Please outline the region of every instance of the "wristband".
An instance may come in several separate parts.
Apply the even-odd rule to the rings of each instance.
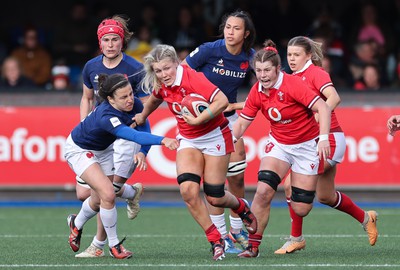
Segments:
[[[329,139],[329,134],[322,134],[320,135],[319,136],[319,142],[324,141],[330,140]]]
[[[214,114],[212,112],[209,108],[208,106],[207,109],[206,109],[209,114],[212,120],[214,118]]]

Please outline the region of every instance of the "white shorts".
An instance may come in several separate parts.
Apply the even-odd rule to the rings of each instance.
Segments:
[[[232,115],[225,118],[228,120],[231,127],[231,130],[234,124],[237,120],[239,117],[240,116],[236,113]]]
[[[126,178],[130,178],[136,168],[136,164],[134,162],[134,156],[141,150],[141,145],[134,142],[122,139],[118,139],[113,143],[114,155],[114,174],[121,177]]]
[[[69,135],[66,141],[65,148],[65,154],[64,156],[69,165],[76,175],[80,177],[89,166],[95,163],[99,163],[105,175],[109,176],[114,174],[113,169],[113,149],[112,144],[104,150],[100,151],[84,149],[75,144],[70,135]]]
[[[316,140],[317,138],[298,144],[289,145],[280,143],[275,140],[271,134],[270,134],[268,139],[263,157],[273,157],[281,160],[290,164],[291,164],[291,170],[294,172],[306,175],[316,175],[323,172],[323,164],[321,161],[321,167],[317,149],[317,144]]]
[[[180,145],[177,151],[186,148],[195,148],[200,150],[204,154],[215,156],[223,156],[233,152],[234,150],[233,137],[230,125],[228,125],[223,128],[218,127],[210,132],[204,135],[197,138],[186,138],[179,134],[177,135],[176,140],[180,141]]]
[[[337,163],[341,163],[343,161],[346,148],[346,143],[345,136],[343,132],[334,132],[329,134],[329,140],[331,151],[331,153],[327,161],[331,166],[335,166]]]

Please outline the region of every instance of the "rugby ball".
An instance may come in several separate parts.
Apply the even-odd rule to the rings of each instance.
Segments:
[[[207,100],[202,96],[198,94],[192,93],[183,98],[181,102],[181,109],[183,114],[188,115],[195,117],[196,117],[202,113],[202,112],[208,108],[209,104]]]

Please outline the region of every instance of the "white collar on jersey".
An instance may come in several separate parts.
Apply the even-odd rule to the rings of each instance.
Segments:
[[[182,81],[183,75],[183,67],[180,65],[179,64],[177,68],[176,77],[174,83],[173,82],[172,86],[180,86]]]
[[[283,73],[280,71],[279,70],[278,78],[275,84],[272,88],[279,89],[281,87],[283,80]],[[259,92],[263,92],[263,88],[261,83],[259,83],[258,88],[258,90]]]
[[[298,71],[294,72],[293,73],[293,74],[297,74],[302,72],[306,70],[311,64],[312,66],[312,62],[311,59],[307,61],[302,69]]]

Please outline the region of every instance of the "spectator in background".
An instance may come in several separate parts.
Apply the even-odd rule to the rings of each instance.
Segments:
[[[354,25],[348,41],[349,46],[356,43],[363,42],[369,42],[374,47],[376,60],[378,61],[379,70],[381,71],[381,80],[386,84],[388,80],[387,72],[386,68],[389,55],[393,52],[394,48],[392,36],[392,32],[389,26],[385,24],[384,20],[382,20],[378,9],[376,5],[369,1],[362,4],[358,9],[360,12],[358,20]]]
[[[140,26],[138,31],[135,37],[130,40],[127,46],[126,53],[127,55],[131,56],[140,62],[143,62],[143,58],[146,54],[150,52],[152,48],[161,43],[161,42],[162,41],[157,38],[152,36],[149,28],[147,25],[144,25]]]
[[[70,68],[63,62],[65,61],[61,61],[52,67],[52,89],[55,90],[68,90],[70,86],[69,81],[70,72]]]
[[[22,72],[18,59],[14,57],[7,57],[4,61],[2,67],[1,79],[0,84],[0,90],[5,90],[19,88],[29,88],[35,87],[35,85],[33,81],[23,75]]]
[[[353,87],[353,89],[358,90],[377,90],[381,89],[380,74],[379,68],[377,65],[371,64],[367,64],[363,70],[362,78],[356,81]]]
[[[347,74],[347,70],[344,64],[344,58],[345,50],[343,40],[342,30],[342,26],[335,18],[332,7],[325,3],[320,5],[317,17],[315,19],[311,25],[306,32],[308,36],[312,37],[316,42],[322,43],[322,47],[324,56],[328,58],[330,63],[329,71],[325,70],[331,75],[332,79],[335,78],[335,85],[345,85],[344,81],[336,78],[341,77],[345,77]]]
[[[190,53],[191,52],[189,48],[181,48],[178,50],[177,51],[178,58],[182,61],[185,60],[185,59]]]
[[[265,30],[261,31],[257,30],[258,33],[270,33],[267,37],[276,40],[277,49],[280,54],[282,69],[286,72],[290,73],[291,71],[287,63],[286,52],[287,43],[291,37],[304,34],[304,30],[311,23],[308,19],[308,10],[304,9],[302,4],[299,4],[299,1],[287,0],[278,0],[273,4],[267,8],[272,11],[268,16],[270,22],[273,22],[273,27],[265,23],[265,13],[261,13],[257,21],[255,21],[255,26],[264,25]]]
[[[400,87],[400,49],[397,53],[397,55],[395,67],[395,72],[393,82],[391,83],[391,87],[397,89],[399,89]]]
[[[51,77],[52,58],[49,52],[39,43],[38,38],[38,34],[36,28],[29,27],[25,30],[24,34],[23,43],[20,47],[16,48],[11,52],[11,56],[15,57],[21,65],[23,74],[27,77],[31,79],[37,86],[43,86],[50,81]]]
[[[193,23],[193,16],[189,7],[184,6],[179,9],[177,23],[174,29],[173,33],[172,38],[169,42],[178,50],[181,48],[189,48],[194,49],[198,44],[202,42],[205,38],[203,34],[204,33],[203,29],[199,29],[199,27]]]
[[[369,41],[365,41],[359,42],[354,46],[354,53],[351,57],[349,63],[349,70],[351,75],[349,79],[349,85],[354,85],[358,81],[362,79],[365,66],[371,64],[379,65],[378,58],[377,59],[374,43]]]
[[[145,5],[141,8],[141,16],[137,25],[145,26],[149,29],[151,38],[158,38],[162,40],[163,40],[164,36],[162,34],[161,25],[159,21],[159,17],[157,7],[154,3],[150,1],[146,1]]]
[[[96,27],[91,22],[86,4],[83,2],[74,2],[71,7],[69,13],[69,17],[63,20],[63,24],[59,26],[60,31],[57,30],[54,41],[54,55],[56,59],[63,58],[67,60],[66,64],[71,68],[71,84],[78,85],[80,76],[82,69],[85,64],[87,59],[96,55],[97,53],[97,47],[92,44],[97,44],[96,37],[93,33],[95,33],[98,22],[96,22]]]

